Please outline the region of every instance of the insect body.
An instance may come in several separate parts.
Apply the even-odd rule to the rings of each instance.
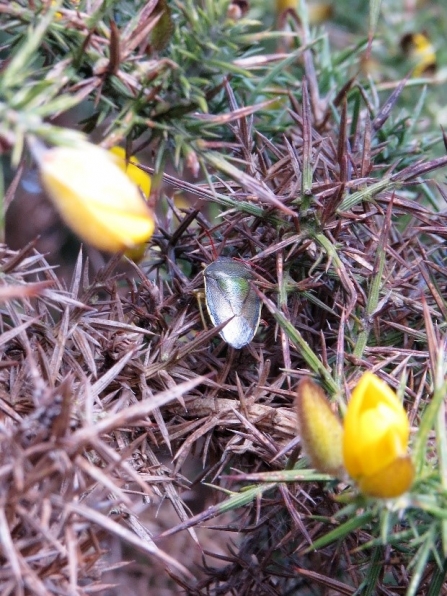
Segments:
[[[220,332],[221,337],[234,348],[239,349],[250,343],[256,333],[259,323],[261,308],[261,300],[251,286],[253,275],[251,269],[245,264],[230,258],[220,257],[204,269],[205,295],[207,309],[212,322],[216,326],[229,321]]]

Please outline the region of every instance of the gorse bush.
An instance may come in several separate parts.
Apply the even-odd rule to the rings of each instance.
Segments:
[[[122,586],[131,594],[429,594],[442,594],[446,570],[446,364],[445,165],[445,53],[442,34],[447,12],[442,1],[403,7],[394,3],[328,3],[196,1],[0,1],[0,137],[2,176],[0,431],[0,586],[3,594],[118,594]]]

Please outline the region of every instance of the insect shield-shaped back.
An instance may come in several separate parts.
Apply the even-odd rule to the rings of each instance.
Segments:
[[[220,332],[221,337],[234,348],[239,349],[250,343],[256,333],[260,319],[261,301],[251,285],[253,278],[252,270],[245,264],[230,258],[221,257],[205,268],[204,272],[206,304],[212,323],[216,326],[229,321]]]

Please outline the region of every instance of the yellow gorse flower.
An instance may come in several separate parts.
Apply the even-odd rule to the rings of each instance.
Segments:
[[[401,40],[401,46],[403,50],[414,63],[413,77],[420,77],[435,74],[437,62],[435,48],[425,33],[407,33]]]
[[[385,498],[396,497],[408,490],[413,480],[414,468],[407,451],[410,430],[407,416],[403,407],[393,390],[384,382],[372,373],[365,372],[354,390],[346,412],[344,421],[343,450],[344,465],[348,473],[357,483],[361,492],[367,495]]]
[[[81,142],[72,147],[61,146],[48,149],[31,147],[38,163],[43,186],[67,225],[86,242],[101,250],[116,252],[135,247],[148,240],[154,231],[154,217],[136,185],[126,173],[125,168],[117,163],[117,157],[102,148],[87,142]],[[143,192],[148,189],[146,180]]]

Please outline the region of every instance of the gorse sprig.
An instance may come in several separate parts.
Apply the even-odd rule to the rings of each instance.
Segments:
[[[343,429],[331,410],[328,402],[321,390],[314,382],[306,379],[299,384],[296,402],[298,425],[303,446],[313,465],[318,471],[325,472],[341,477],[344,469],[357,484],[361,492],[368,496],[383,498],[399,497],[410,488],[414,475],[414,466],[407,450],[409,435],[409,422],[405,411],[390,387],[375,375],[365,372],[354,389],[344,416]]]

